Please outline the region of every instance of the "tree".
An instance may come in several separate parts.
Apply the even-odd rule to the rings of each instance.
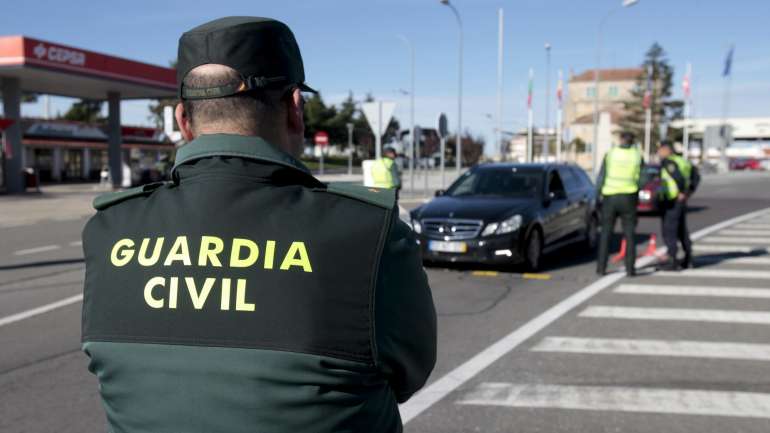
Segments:
[[[462,164],[466,166],[477,164],[483,154],[485,142],[484,138],[480,136],[474,137],[470,135],[467,131],[462,137],[462,142],[461,140]],[[447,160],[455,160],[456,140],[456,135],[451,136],[447,137],[445,150],[447,155]]]
[[[68,120],[85,122],[90,123],[94,123],[104,121],[104,117],[101,116],[103,101],[99,100],[82,99],[79,101],[74,103],[61,118]]]
[[[652,94],[650,99],[651,119],[651,148],[654,149],[660,141],[660,125],[669,124],[674,120],[681,118],[683,101],[672,99],[672,88],[673,68],[669,63],[667,56],[663,48],[656,41],[649,49],[645,55],[645,59],[642,64],[643,72],[636,80],[636,87],[632,90],[630,98],[624,102],[624,114],[619,123],[622,131],[633,133],[641,142],[645,135],[645,110],[643,101],[647,86],[648,72],[651,68]]]

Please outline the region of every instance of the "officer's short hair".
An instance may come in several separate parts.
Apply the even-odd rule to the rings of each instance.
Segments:
[[[626,142],[631,143],[634,141],[635,137],[633,133],[628,131],[623,131],[625,132],[621,132],[620,137],[622,142]]]
[[[211,99],[183,100],[183,105],[195,136],[203,129],[213,129],[219,132],[239,133],[245,135],[258,135],[263,123],[270,120],[274,114],[281,109],[281,96],[286,93],[275,89],[262,89],[220,98]],[[242,78],[234,69],[220,65],[213,69],[210,65],[203,65],[191,70],[184,79],[184,86],[190,88],[203,88],[227,85],[241,82]]]
[[[672,151],[674,151],[674,148],[672,143],[668,140],[662,140],[659,145],[660,148],[666,147],[670,149]]]
[[[392,153],[395,155],[397,155],[395,148],[391,147],[386,147],[383,149],[383,153]]]

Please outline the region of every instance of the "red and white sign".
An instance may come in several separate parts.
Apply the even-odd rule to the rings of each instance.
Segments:
[[[61,47],[40,42],[32,48],[34,56],[39,59],[44,59],[52,62],[69,64],[75,66],[86,66],[86,54],[82,51]]]
[[[328,146],[329,142],[329,137],[327,132],[323,131],[317,131],[314,137],[314,141],[317,146],[324,147]]]

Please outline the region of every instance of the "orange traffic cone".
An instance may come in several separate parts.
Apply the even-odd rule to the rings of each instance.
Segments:
[[[611,263],[617,263],[624,259],[624,258],[626,254],[626,240],[627,239],[623,238],[619,252],[611,258]]]
[[[644,256],[654,256],[656,253],[657,247],[656,238],[656,234],[652,233],[650,237],[647,247],[643,255]]]

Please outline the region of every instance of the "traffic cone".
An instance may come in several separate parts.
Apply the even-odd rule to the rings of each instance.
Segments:
[[[647,247],[643,255],[644,256],[654,256],[656,253],[657,247],[656,238],[656,234],[652,233],[650,237]]]
[[[627,239],[623,238],[621,244],[620,250],[617,254],[612,257],[611,262],[613,263],[617,263],[624,259],[624,258],[626,254],[626,240]]]

